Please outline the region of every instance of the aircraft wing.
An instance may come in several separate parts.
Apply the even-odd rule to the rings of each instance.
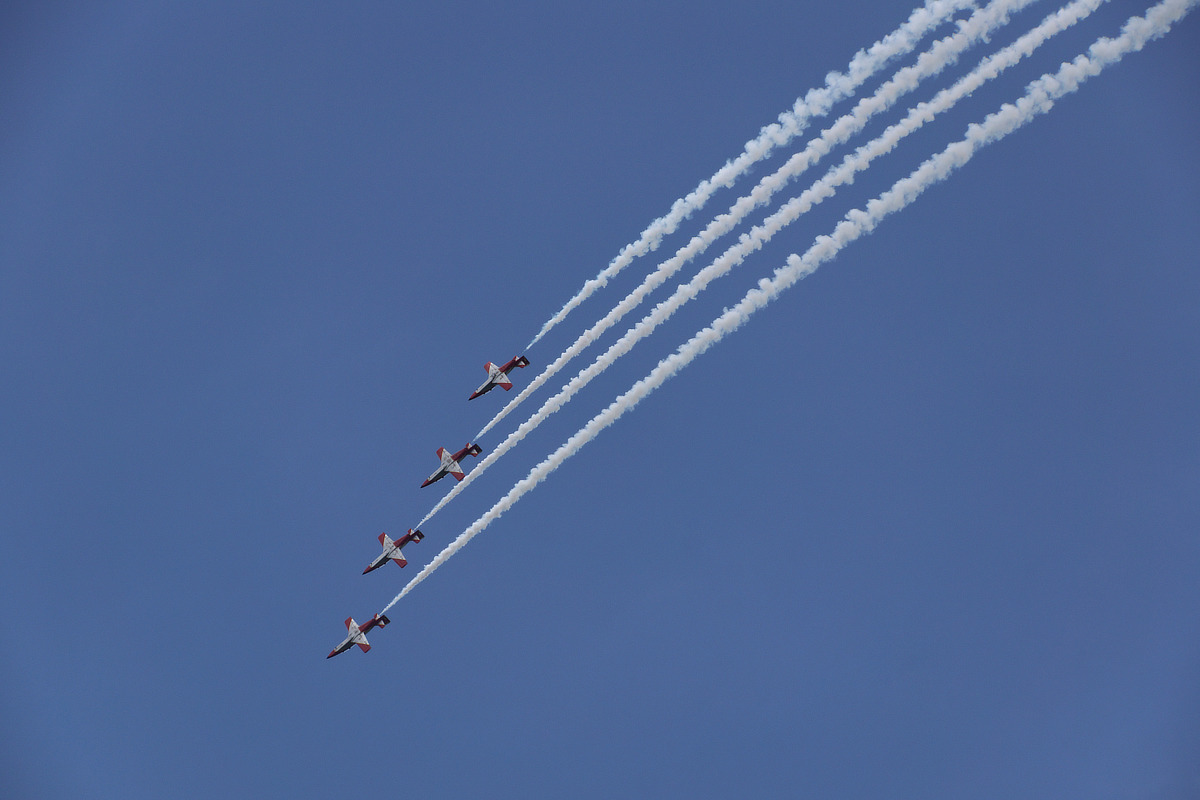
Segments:
[[[384,565],[390,556],[389,552],[393,543],[386,533],[381,533],[378,538],[379,543],[383,549],[381,553],[374,558],[363,572],[364,575]]]
[[[455,463],[453,459],[444,448],[438,448],[436,453],[442,465],[430,475],[422,485],[422,488],[431,484],[444,477],[448,466]]]
[[[352,617],[345,620],[345,624],[347,629],[347,637],[327,655],[327,658],[331,658],[347,650],[356,642],[356,638],[361,637],[359,629]]]

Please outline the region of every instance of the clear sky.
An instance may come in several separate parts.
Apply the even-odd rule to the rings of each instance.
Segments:
[[[868,0],[607,3],[345,2],[84,3],[7,2],[0,16],[0,796],[13,798],[406,797],[665,797],[1198,798],[1200,790],[1200,15],[1088,83],[1052,112],[994,146],[800,284],[596,439],[394,608],[371,650],[325,659],[348,615],[367,620],[423,565],[583,423],[783,261],[1023,89],[1150,4],[1115,0],[910,139],[720,282],[602,376],[427,524],[408,565],[362,575],[381,531],[403,534],[451,487],[420,488],[442,446],[458,449],[512,396],[498,390],[467,404],[487,362],[510,359],[588,278],[807,90],[906,19],[909,4]],[[531,349],[515,383],[525,384],[660,260],[641,259]],[[870,136],[1058,7],[1044,0],[867,130]],[[661,248],[666,255],[783,160],[783,152],[724,193]],[[480,442],[487,452],[549,394],[545,389]]]

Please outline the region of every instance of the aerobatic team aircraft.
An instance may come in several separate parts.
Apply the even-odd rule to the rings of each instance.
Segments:
[[[507,391],[512,389],[512,383],[507,374],[517,367],[523,368],[529,364],[528,360],[523,356],[516,356],[501,367],[489,361],[484,365],[488,373],[488,379],[467,399],[472,400],[486,393],[496,386],[500,386]]]
[[[460,481],[464,480],[465,474],[459,463],[468,455],[477,457],[482,451],[480,445],[468,443],[463,449],[452,455],[443,448],[439,448],[436,452],[441,461],[441,465],[421,486],[422,488],[431,484],[450,474]]]
[[[382,616],[377,613],[373,618],[360,627],[353,618],[347,618],[345,622],[347,629],[347,638],[327,655],[328,659],[347,650],[353,645],[357,645],[364,652],[370,651],[370,645],[365,635],[366,632],[376,627],[383,628],[391,622],[386,615]]]
[[[399,539],[394,541],[385,533],[381,533],[378,538],[384,551],[374,559],[362,573],[366,574],[386,564],[388,560],[392,560],[401,567],[407,566],[408,560],[402,555],[401,550],[408,543],[421,541],[425,536],[419,529],[415,531],[410,529],[407,533]]]

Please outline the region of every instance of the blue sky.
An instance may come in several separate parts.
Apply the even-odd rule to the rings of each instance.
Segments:
[[[507,399],[499,391],[467,404],[488,360],[508,359],[617,251],[823,77],[902,22],[908,6],[857,2],[608,3],[585,9],[549,3],[11,3],[0,16],[0,493],[0,795],[24,798],[323,797],[340,790],[394,797],[666,796],[1183,798],[1200,796],[1200,369],[1200,21],[1194,15],[965,167],[789,292],[595,440],[393,609],[371,652],[325,659],[348,615],[369,619],[425,563],[588,419],[774,268],[1037,78],[1149,5],[1115,1],[915,136],[720,282],[585,390],[425,526],[409,567],[363,574],[381,530],[399,536],[450,487],[419,488],[442,446],[459,449]],[[658,263],[639,261],[530,350],[521,386]],[[923,99],[1056,7],[1042,1],[912,99]],[[785,157],[780,153],[663,245],[667,254]],[[480,442],[486,451],[524,417],[519,411]]]

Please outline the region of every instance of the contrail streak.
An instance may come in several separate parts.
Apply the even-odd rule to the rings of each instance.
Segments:
[[[893,149],[898,142],[989,80],[1031,53],[1050,37],[1084,18],[1105,0],[1077,0],[1048,17],[1032,30],[998,52],[983,59],[973,71],[928,101],[914,106],[904,120],[887,128],[881,136],[859,148],[798,197],[793,198],[687,283],[683,285],[626,333],[590,366],[583,370],[490,453],[465,479],[454,486],[416,526],[423,525],[463,490],[475,477],[483,472],[552,414],[572,399],[575,394],[715,280],[726,274],[763,245],[777,232],[816,205],[834,194],[838,186],[848,182],[877,158]]]
[[[824,115],[837,102],[851,95],[864,82],[890,61],[911,51],[922,38],[961,9],[974,7],[976,0],[927,0],[925,6],[914,11],[902,26],[864,51],[860,50],[852,59],[845,73],[830,72],[824,87],[810,90],[774,123],[764,127],[756,138],[746,143],[743,153],[700,184],[686,196],[674,202],[668,214],[652,222],[634,243],[625,246],[603,271],[592,279],[549,320],[527,346],[531,347],[580,304],[638,257],[656,249],[664,237],[675,231],[680,223],[705,204],[716,190],[730,186],[752,165],[769,156],[775,147],[786,144],[805,130],[811,117]]]
[[[1001,139],[1052,108],[1058,99],[1077,90],[1084,81],[1165,33],[1185,16],[1200,0],[1163,0],[1143,16],[1128,19],[1119,37],[1098,39],[1086,53],[1063,65],[1057,73],[1044,75],[1029,85],[1025,95],[1014,104],[1005,104],[981,123],[969,126],[965,138],[951,144],[863,208],[850,211],[831,235],[820,236],[803,256],[793,255],[769,279],[763,278],[742,300],[703,329],[594,418],[543,461],[422,569],[380,613],[385,613],[454,554],[598,434],[704,352],[745,323],[754,314],[853,241],[872,231],[883,219],[911,204],[929,187],[941,181],[968,162],[981,147]]]
[[[673,256],[664,262],[603,318],[586,331],[498,413],[476,436],[478,440],[587,347],[692,259],[703,252],[718,238],[732,230],[753,211],[765,204],[780,190],[819,159],[860,131],[874,115],[887,110],[924,80],[935,75],[955,63],[964,51],[1008,22],[1011,16],[1036,0],[994,0],[989,5],[958,24],[959,31],[934,43],[912,66],[902,68],[870,97],[862,99],[851,112],[843,116],[771,175],[766,177],[748,194],[740,199],[725,213],[717,217]]]

